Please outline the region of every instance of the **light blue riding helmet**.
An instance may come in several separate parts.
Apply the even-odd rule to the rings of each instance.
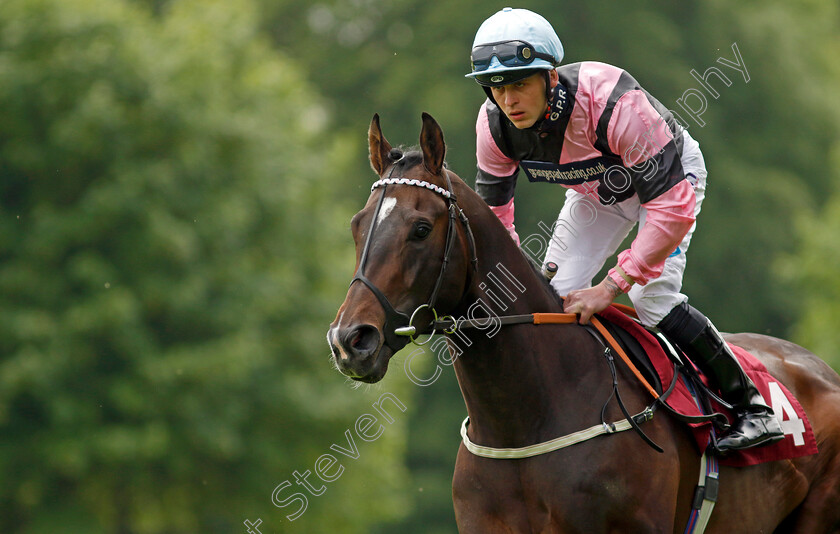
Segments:
[[[506,7],[483,22],[476,33],[471,54],[472,72],[465,77],[474,78],[481,86],[490,87],[506,85],[528,77],[538,70],[551,70],[559,66],[564,54],[562,44],[550,23],[540,15],[526,9],[517,9]]]

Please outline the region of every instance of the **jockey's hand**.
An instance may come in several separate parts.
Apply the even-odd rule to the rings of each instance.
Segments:
[[[607,308],[622,291],[614,281],[607,275],[602,282],[595,286],[590,288],[579,290],[572,290],[567,296],[564,303],[564,311],[567,313],[574,313],[579,315],[579,324],[588,324],[593,315]]]

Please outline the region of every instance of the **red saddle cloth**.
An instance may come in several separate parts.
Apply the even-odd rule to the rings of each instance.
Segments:
[[[802,406],[784,384],[769,373],[763,363],[741,347],[729,344],[747,374],[753,381],[768,405],[772,407],[785,433],[784,439],[770,445],[734,451],[719,460],[721,464],[731,466],[746,466],[809,455],[817,453],[817,446],[811,425]],[[610,307],[598,315],[626,330],[639,342],[648,355],[665,388],[672,382],[674,366],[654,336],[640,324],[614,307]],[[691,416],[702,415],[683,378],[679,378],[675,389],[667,400],[668,404],[678,412]],[[689,425],[692,429],[699,451],[705,450],[710,443],[711,423],[694,423]],[[732,421],[732,413],[713,401],[713,409],[723,413]]]

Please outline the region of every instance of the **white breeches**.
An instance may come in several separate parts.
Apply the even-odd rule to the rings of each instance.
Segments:
[[[637,222],[642,229],[648,212],[640,203],[638,196],[606,207],[591,196],[569,189],[566,194],[566,200],[560,213],[547,248],[545,263],[550,261],[558,264],[558,271],[550,283],[562,297],[572,290],[590,287],[594,277],[615,252]],[[642,323],[648,326],[655,326],[676,306],[689,298],[681,293],[682,279],[686,264],[686,255],[697,222],[694,223],[678,247],[666,260],[662,274],[645,285],[634,284],[628,294]],[[696,196],[695,217],[699,214],[705,193],[706,181],[706,168],[698,143],[684,130],[684,148],[681,160],[684,172],[692,184]]]

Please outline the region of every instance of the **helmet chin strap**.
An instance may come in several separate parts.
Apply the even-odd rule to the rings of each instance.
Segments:
[[[549,105],[552,99],[552,89],[550,83],[550,73],[549,69],[544,71],[545,91],[547,105]]]
[[[486,86],[481,86],[485,93],[486,93],[487,97],[492,103],[498,107],[498,104],[493,97],[491,88]]]
[[[568,92],[566,87],[562,84],[558,82],[555,86],[549,90],[548,104],[545,115],[539,122],[539,128],[541,132],[545,132],[564,128],[573,105],[573,98]]]

